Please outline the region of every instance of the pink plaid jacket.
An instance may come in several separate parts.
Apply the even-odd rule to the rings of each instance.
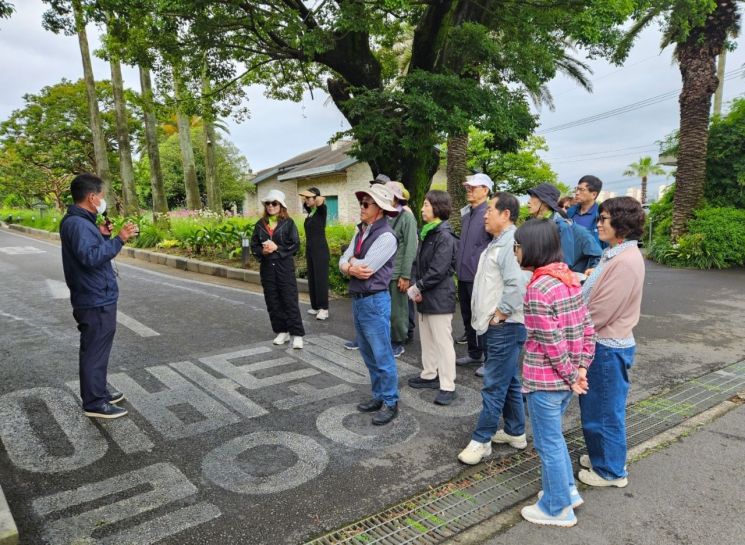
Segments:
[[[543,275],[533,279],[528,286],[524,302],[525,325],[528,332],[523,363],[523,392],[570,390],[573,383],[577,380],[579,367],[588,367],[593,360],[595,348],[595,331],[588,311],[583,301],[581,287],[568,286],[557,278],[549,275]]]

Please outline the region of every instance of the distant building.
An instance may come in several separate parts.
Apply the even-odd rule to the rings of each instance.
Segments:
[[[671,186],[668,184],[662,184],[658,189],[658,200],[662,199],[662,198]]]
[[[642,201],[641,188],[639,187],[629,187],[626,192],[626,196],[629,196],[635,199],[641,203]]]
[[[597,200],[601,202],[608,199],[616,197],[618,195],[614,192],[608,191],[607,190],[603,190],[599,192]]]

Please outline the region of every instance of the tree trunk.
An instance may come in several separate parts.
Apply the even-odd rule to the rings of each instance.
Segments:
[[[683,87],[679,98],[680,108],[680,134],[671,235],[674,241],[687,231],[687,225],[703,195],[705,179],[706,158],[708,143],[709,115],[711,108],[711,99],[718,85],[715,62],[717,56],[721,53],[727,34],[734,26],[737,20],[736,5],[730,0],[716,0],[717,8],[708,18],[704,26],[694,29],[684,43],[678,44],[676,52],[683,82]]]
[[[642,175],[641,180],[641,203],[642,205],[646,203],[647,201],[647,177]]]
[[[97,98],[88,42],[85,27],[85,21],[80,0],[72,0],[72,6],[74,14],[75,28],[78,38],[82,60],[88,105],[91,122],[91,130],[93,142],[97,175],[103,180],[106,193],[113,201],[116,197],[112,187],[112,178],[108,161],[106,144],[103,132]]]
[[[717,76],[719,83],[714,96],[713,115],[721,116],[724,81],[726,62],[726,55],[727,51],[724,47],[719,55],[717,66]]]
[[[189,116],[183,113],[180,101],[183,99],[183,84],[177,75],[174,75],[174,84],[177,103],[176,110],[178,133],[184,177],[186,200],[186,208],[193,210],[197,210],[201,208],[201,201],[197,177],[195,161],[190,132],[191,129]]]
[[[217,169],[215,148],[216,144],[216,135],[214,125],[214,115],[211,102],[209,97],[210,91],[210,83],[205,76],[202,83],[203,96],[202,101],[202,110],[205,157],[205,181],[207,196],[207,207],[214,212],[223,213],[221,193],[217,176]]]
[[[402,158],[402,172],[401,180],[410,192],[410,208],[415,211],[415,214],[419,219],[420,215],[416,212],[420,210],[427,192],[430,188],[432,178],[437,170],[439,163],[439,154],[433,147],[423,147],[414,153],[408,154]]]
[[[122,188],[124,211],[125,215],[135,215],[139,213],[139,205],[135,187],[127,112],[123,89],[123,83],[120,60],[112,56],[110,63],[112,79],[112,86],[116,115],[117,137],[120,159],[120,173],[122,181]]]
[[[152,202],[154,218],[157,221],[168,213],[168,208],[163,181],[159,154],[157,130],[157,122],[151,82],[149,70],[139,66],[139,71],[142,94],[146,141],[150,168],[150,176],[152,195]]]
[[[466,205],[466,193],[463,184],[468,173],[467,162],[468,133],[455,134],[450,135],[447,142],[447,190],[451,197],[452,201],[452,213],[450,219],[450,223],[456,233],[460,234],[461,221],[460,209]]]

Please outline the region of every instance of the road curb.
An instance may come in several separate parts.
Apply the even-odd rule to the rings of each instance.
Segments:
[[[17,545],[19,541],[18,531],[16,525],[1,487],[0,488],[0,545]]]
[[[120,254],[122,256],[155,264],[164,265],[169,267],[192,272],[242,281],[253,284],[261,284],[259,272],[232,267],[194,259],[142,249],[124,246]],[[3,223],[1,227],[48,239],[59,241],[59,233],[46,231],[15,224],[8,225]],[[297,278],[298,292],[309,293],[308,280]]]

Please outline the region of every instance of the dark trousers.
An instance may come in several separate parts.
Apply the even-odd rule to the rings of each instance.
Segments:
[[[117,304],[85,309],[74,309],[73,314],[80,332],[79,369],[80,392],[84,410],[96,410],[109,401],[110,397],[106,384],[109,358],[116,330]]]
[[[458,285],[460,309],[467,337],[468,351],[469,356],[476,359],[482,358],[484,351],[484,343],[482,338],[476,335],[475,331],[471,325],[471,299],[473,291],[473,282],[467,282],[458,280]]]
[[[408,304],[409,309],[408,312],[409,313],[408,320],[408,325],[407,340],[409,341],[413,340],[416,320],[416,315],[415,304],[410,298]]]
[[[304,330],[298,302],[298,292],[293,257],[288,257],[273,260],[263,259],[260,268],[260,275],[266,304],[272,328],[275,333],[288,332],[294,336],[304,336]]]
[[[309,286],[311,305],[312,309],[328,309],[329,271],[329,253],[327,248],[323,248],[317,251],[308,249],[306,257],[307,263],[307,278]]]

